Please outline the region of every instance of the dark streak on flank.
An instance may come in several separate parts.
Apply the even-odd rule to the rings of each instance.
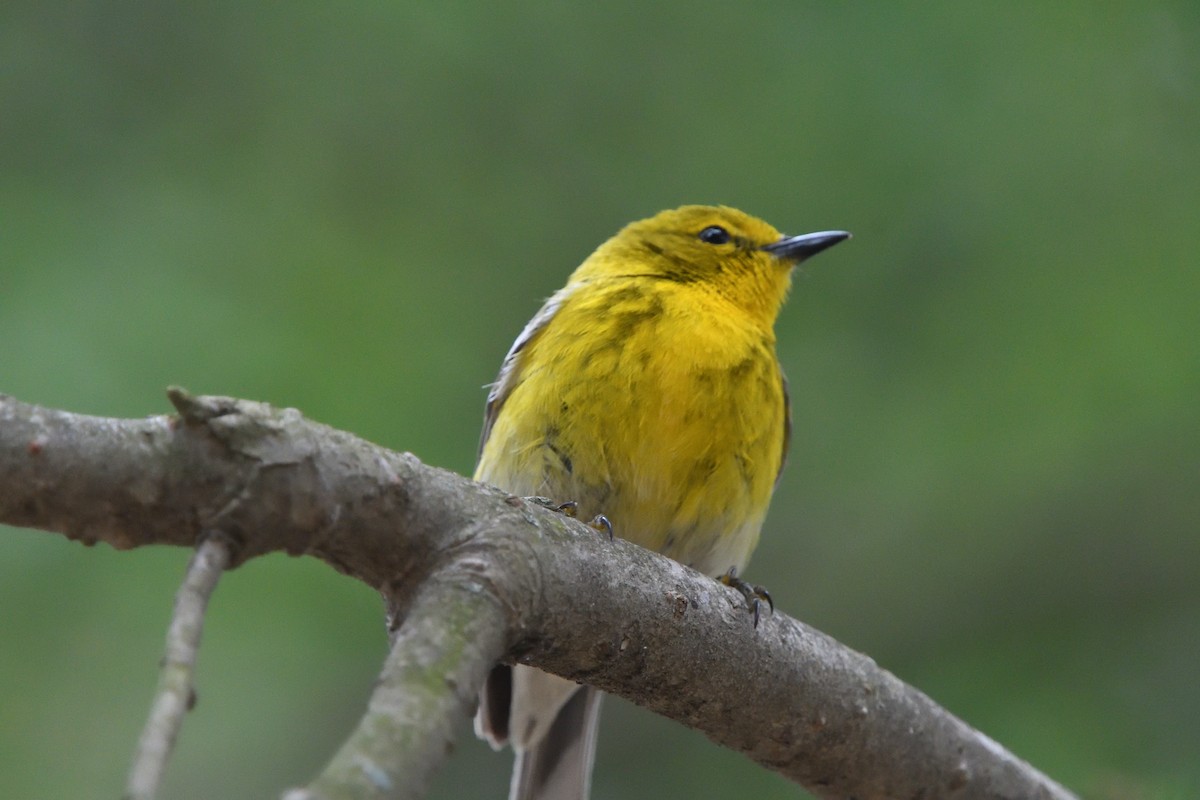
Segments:
[[[592,352],[596,353],[611,350],[622,353],[625,344],[635,333],[639,327],[660,318],[664,311],[663,301],[657,294],[647,291],[644,286],[635,284],[621,288],[607,297],[607,307],[604,313],[608,316],[611,323],[613,335],[605,338],[600,347]]]
[[[650,302],[643,307],[626,310],[615,310],[613,322],[616,336],[623,341],[632,336],[636,329],[645,323],[661,318],[664,309],[662,301],[658,296],[650,298]]]
[[[569,476],[573,471],[573,464],[571,458],[548,439],[542,445],[555,455],[558,459],[562,467]]]
[[[701,486],[707,483],[710,478],[717,472],[717,462],[710,456],[699,460],[693,463],[688,479],[688,486]]]
[[[755,368],[758,362],[756,359],[751,357],[742,360],[730,368],[728,373],[730,378],[736,381],[740,381],[747,377]]]
[[[737,465],[740,476],[744,484],[748,488],[753,485],[752,475],[752,471],[750,467],[750,463],[745,454],[740,452],[734,455],[736,465]]]

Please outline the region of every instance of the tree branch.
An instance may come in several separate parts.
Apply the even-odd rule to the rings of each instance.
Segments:
[[[302,418],[297,411],[224,398],[193,398],[177,390],[170,395],[181,416],[116,421],[43,409],[0,397],[0,522],[61,532],[71,538],[127,548],[158,542],[192,547],[203,530],[221,530],[233,546],[231,565],[273,550],[312,555],[383,592],[401,625],[383,683],[362,725],[305,797],[416,797],[397,785],[421,787],[429,774],[418,765],[421,754],[444,746],[450,735],[446,713],[463,714],[496,653],[597,686],[699,730],[826,798],[1073,798],[1070,793],[863,656],[781,613],[766,616],[757,631],[750,625],[741,595],[709,578],[622,540],[611,541],[579,523],[514,497]]]
[[[432,777],[452,751],[454,725],[473,711],[476,695],[490,666],[505,655],[505,622],[502,609],[466,575],[438,574],[425,581],[396,638],[364,717],[334,759],[308,789],[289,793],[284,800],[360,800],[392,798],[407,800],[423,797]]]

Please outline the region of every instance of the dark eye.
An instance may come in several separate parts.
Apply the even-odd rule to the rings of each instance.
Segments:
[[[699,238],[706,243],[717,245],[729,242],[731,238],[730,234],[723,228],[719,226],[710,226],[699,232]]]

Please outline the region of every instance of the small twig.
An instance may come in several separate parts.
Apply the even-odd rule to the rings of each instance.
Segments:
[[[220,536],[210,535],[203,540],[190,560],[184,580],[176,597],[173,616],[168,630],[165,655],[162,664],[156,695],[138,744],[124,794],[125,800],[151,800],[156,795],[185,713],[195,705],[193,682],[196,658],[200,642],[207,603],[230,559],[228,543]]]

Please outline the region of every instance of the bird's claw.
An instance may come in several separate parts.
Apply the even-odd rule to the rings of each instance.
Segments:
[[[578,504],[575,500],[559,503],[544,497],[536,496],[525,498],[529,501],[573,519],[578,518]],[[585,524],[597,531],[607,535],[611,542],[614,538],[614,530],[611,522],[604,514],[598,514]]]
[[[762,586],[749,583],[737,576],[736,567],[730,567],[729,571],[717,578],[719,582],[736,590],[745,598],[747,605],[753,616],[753,624],[756,629],[759,623],[761,602],[765,601],[773,614],[774,610],[773,601],[768,591]]]
[[[611,542],[614,538],[614,530],[611,522],[604,514],[598,514],[593,519],[588,522],[588,526],[602,533],[606,533]]]

